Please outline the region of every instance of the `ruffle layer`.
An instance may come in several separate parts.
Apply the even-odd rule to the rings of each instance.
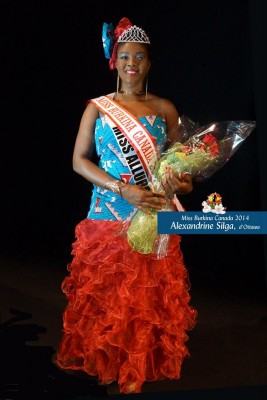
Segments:
[[[193,329],[198,312],[188,305],[190,300],[188,274],[183,262],[183,257],[180,247],[180,236],[171,235],[169,254],[166,258],[158,260],[148,255],[143,255],[131,250],[124,235],[118,234],[123,226],[119,221],[97,221],[86,219],[78,224],[75,231],[76,239],[73,245],[73,260],[68,266],[69,274],[62,283],[62,290],[66,295],[68,303],[63,315],[63,337],[58,350],[56,363],[63,369],[84,370],[88,375],[97,376],[101,383],[112,380],[117,380],[121,391],[126,393],[128,382],[135,382],[135,392],[140,392],[143,382],[165,379],[179,379],[182,361],[189,353],[185,343],[188,339],[186,331]]]

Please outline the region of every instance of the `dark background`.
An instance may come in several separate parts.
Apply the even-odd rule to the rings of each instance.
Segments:
[[[179,112],[202,124],[223,120],[256,120],[257,126],[230,161],[205,183],[195,183],[193,193],[180,199],[188,211],[202,211],[201,203],[214,191],[221,193],[223,205],[230,211],[267,211],[266,181],[267,162],[266,151],[266,36],[267,4],[265,0],[252,0],[120,1],[91,1],[87,0],[53,1],[24,1],[0,0],[1,80],[0,90],[2,103],[0,124],[1,136],[1,223],[0,286],[1,292],[0,339],[1,368],[0,385],[4,383],[5,399],[57,399],[76,398],[80,394],[100,394],[100,389],[87,380],[82,381],[58,371],[51,361],[61,337],[62,321],[65,299],[60,287],[70,258],[75,225],[87,216],[92,185],[72,171],[72,152],[81,117],[88,99],[115,91],[116,77],[109,69],[103,52],[101,36],[103,22],[111,22],[116,26],[120,18],[126,16],[135,24],[144,28],[152,41],[153,62],[149,79],[149,91],[172,100]],[[205,398],[221,398],[266,399],[266,334],[267,330],[266,297],[267,292],[266,235],[226,235],[183,235],[182,246],[192,286],[192,304],[199,312],[198,326],[190,333],[189,349],[192,357],[184,363],[181,380],[144,384],[144,394],[138,394],[139,398],[161,398],[163,390],[165,398],[199,398],[200,390],[208,388],[204,393]],[[118,390],[115,386],[113,394],[118,399]]]
[[[1,124],[1,172],[2,205],[1,220],[1,251],[3,256],[21,260],[53,260],[59,269],[64,269],[69,260],[75,225],[88,214],[91,191],[91,185],[72,171],[72,152],[79,124],[87,99],[115,91],[115,77],[108,67],[108,61],[104,57],[101,40],[102,22],[111,22],[116,26],[120,18],[126,16],[135,24],[144,28],[150,37],[153,51],[153,63],[149,79],[149,91],[173,100],[179,112],[202,124],[223,120],[257,120],[257,126],[230,161],[206,183],[196,183],[192,194],[181,199],[186,209],[200,211],[202,201],[215,191],[221,194],[223,204],[229,211],[244,210],[251,211],[266,210],[266,137],[265,120],[266,98],[266,29],[264,25],[266,18],[266,6],[264,1],[224,0],[192,0],[172,2],[94,1],[1,1],[2,71],[2,88],[3,102]],[[264,237],[260,235],[184,235],[183,248],[191,279],[195,285],[209,283],[218,288],[236,291],[265,291]]]

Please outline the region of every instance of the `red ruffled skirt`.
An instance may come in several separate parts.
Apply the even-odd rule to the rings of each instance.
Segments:
[[[96,376],[103,383],[113,380],[117,380],[121,392],[127,393],[127,383],[134,382],[136,392],[141,392],[142,382],[166,379],[179,379],[182,361],[189,353],[185,343],[188,339],[186,331],[193,329],[198,312],[189,305],[190,299],[188,274],[183,262],[183,257],[180,247],[180,236],[171,235],[168,257],[158,260],[148,255],[144,255],[132,250],[128,244],[125,236],[118,234],[123,224],[115,221],[98,221],[86,219],[77,224],[75,235],[77,239],[73,245],[73,260],[68,266],[69,274],[62,283],[62,289],[69,301],[63,315],[63,336],[57,353],[56,364],[62,369],[81,370],[92,376]]]

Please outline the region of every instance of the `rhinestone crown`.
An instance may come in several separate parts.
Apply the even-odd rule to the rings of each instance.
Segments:
[[[135,25],[132,26],[124,31],[119,37],[118,39],[118,43],[132,42],[145,43],[150,44],[150,42],[149,38],[143,29],[140,28]]]

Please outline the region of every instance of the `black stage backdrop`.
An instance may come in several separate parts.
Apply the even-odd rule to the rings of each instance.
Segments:
[[[91,193],[91,185],[72,171],[72,152],[79,124],[87,99],[115,91],[116,77],[108,68],[108,61],[104,58],[101,36],[103,22],[112,22],[115,26],[124,15],[146,30],[152,40],[153,62],[149,80],[149,91],[172,99],[179,112],[202,124],[223,120],[257,120],[257,127],[230,161],[207,182],[195,184],[193,194],[181,199],[187,210],[200,211],[202,201],[215,191],[221,194],[228,211],[251,211],[266,210],[266,142],[265,121],[266,99],[266,27],[266,1],[226,0],[155,1],[38,1],[32,2],[7,0],[0,2],[1,10],[0,14],[3,45],[1,51],[3,104],[1,122],[2,199],[1,226],[2,256],[19,259],[56,261],[58,268],[64,268],[69,260],[75,225],[87,215]],[[247,292],[265,290],[264,236],[258,235],[183,235],[183,250],[191,278],[195,285],[210,283],[214,287]]]

